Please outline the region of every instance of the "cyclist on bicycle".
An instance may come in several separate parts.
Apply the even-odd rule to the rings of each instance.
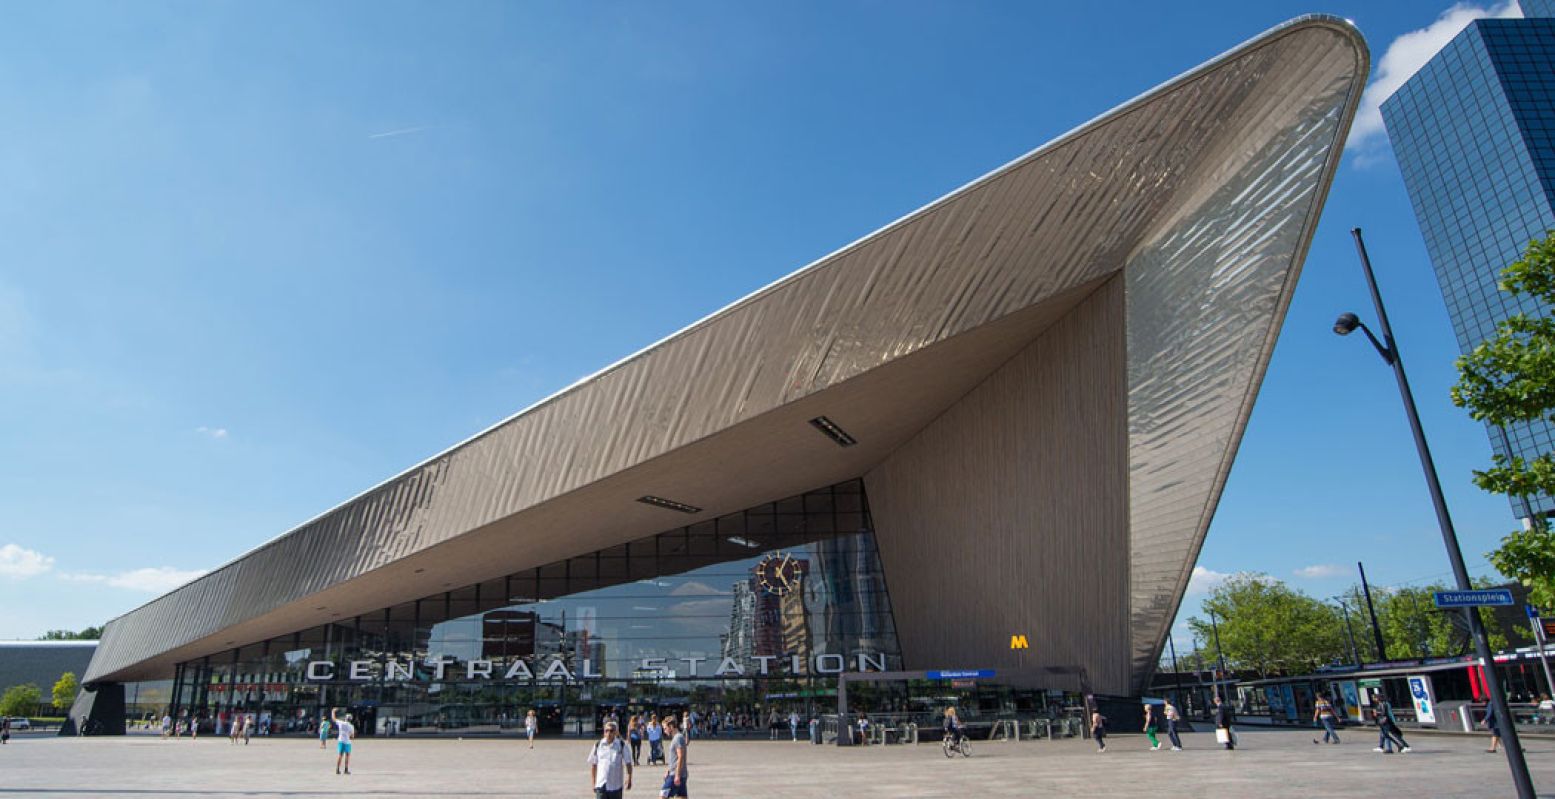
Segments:
[[[944,710],[943,730],[946,737],[950,738],[953,745],[959,745],[964,733],[963,728],[956,711],[952,705]]]

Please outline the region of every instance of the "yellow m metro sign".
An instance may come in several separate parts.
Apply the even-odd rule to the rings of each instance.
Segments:
[[[1019,649],[1028,649],[1029,647],[1028,641],[1026,636],[1022,634],[1016,634],[1011,636],[1010,641],[1010,647],[1012,650]]]

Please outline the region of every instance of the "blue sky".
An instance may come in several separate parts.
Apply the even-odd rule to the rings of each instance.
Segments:
[[[1027,3],[337,3],[300,6],[188,3],[14,5],[0,34],[0,540],[0,639],[100,623],[286,530],[594,370],[679,328],[1283,20],[1315,10],[1353,18],[1368,37],[1384,88],[1468,12],[1408,2],[1129,4],[1059,6]],[[1447,401],[1456,346],[1386,138],[1375,134],[1353,145],[1337,177],[1268,376],[1202,556],[1195,592],[1222,573],[1263,570],[1321,597],[1347,586],[1360,559],[1380,585],[1446,577],[1446,561],[1390,373],[1364,343],[1328,332],[1338,311],[1372,316],[1347,230],[1364,227],[1471,566],[1514,524],[1505,501],[1474,489],[1468,471],[1489,458],[1484,432]]]

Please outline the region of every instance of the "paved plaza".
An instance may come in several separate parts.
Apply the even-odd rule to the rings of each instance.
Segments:
[[[1188,735],[1185,752],[1147,751],[1142,736],[1117,736],[1107,752],[1098,755],[1089,741],[1031,742],[976,742],[972,759],[945,760],[937,744],[842,749],[782,741],[695,741],[690,750],[692,797],[830,797],[1138,796],[1156,793],[1204,797],[1506,797],[1512,793],[1503,756],[1484,754],[1484,739],[1418,735],[1413,753],[1389,756],[1372,752],[1373,736],[1353,730],[1341,746],[1313,746],[1309,732],[1252,730],[1243,733],[1243,748],[1233,753],[1217,749],[1209,733]],[[68,739],[23,737],[0,749],[0,796],[101,797],[416,797],[593,796],[587,785],[587,742],[574,739],[543,740],[531,751],[519,740],[364,739],[357,744],[353,776],[333,774],[334,750],[303,739],[256,739],[246,748],[219,738],[169,740],[133,737]],[[1529,756],[1541,794],[1555,796],[1555,741],[1531,742]],[[656,797],[663,767],[644,768],[630,797]]]

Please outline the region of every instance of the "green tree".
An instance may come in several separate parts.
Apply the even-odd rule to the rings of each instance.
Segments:
[[[1219,643],[1230,668],[1254,671],[1262,676],[1280,673],[1301,673],[1344,658],[1346,649],[1342,622],[1335,609],[1266,575],[1254,573],[1238,573],[1222,583],[1202,603],[1203,611],[1214,614],[1219,630]],[[1215,632],[1209,620],[1193,617],[1187,623],[1214,653]]]
[[[29,716],[35,714],[40,703],[42,694],[38,686],[32,683],[10,686],[0,697],[0,715],[7,716]]]
[[[1541,420],[1555,422],[1555,318],[1546,314],[1516,313],[1499,324],[1494,335],[1457,360],[1459,380],[1452,390],[1452,401],[1467,410],[1474,419],[1496,426]],[[1497,570],[1527,587],[1532,603],[1547,607],[1555,606],[1555,535],[1543,517],[1534,520],[1532,529],[1514,531],[1502,539],[1501,547],[1486,555]],[[1474,483],[1485,490],[1522,500],[1536,495],[1555,496],[1555,453],[1544,452],[1531,459],[1495,455],[1492,468],[1474,471]],[[1531,241],[1523,257],[1503,270],[1499,287],[1528,304],[1555,308],[1555,236]]]
[[[1456,656],[1471,653],[1473,646],[1467,620],[1461,611],[1437,609],[1434,604],[1434,592],[1454,590],[1442,582],[1419,587],[1372,588],[1373,602],[1390,660]],[[1348,589],[1344,597],[1351,610],[1351,630],[1362,660],[1375,659],[1374,640],[1361,587],[1357,584]],[[1528,638],[1520,627],[1505,628],[1488,608],[1479,610],[1492,650],[1501,650]],[[1502,587],[1495,580],[1477,578],[1472,581],[1473,587],[1480,589]]]
[[[78,632],[67,630],[49,630],[37,640],[99,640],[102,635],[102,627],[88,627]]]
[[[67,711],[74,702],[79,690],[79,682],[74,672],[65,672],[52,687],[52,700],[55,708],[62,711]]]
[[[1463,625],[1454,623],[1454,614],[1441,611],[1434,606],[1433,592],[1446,589],[1446,585],[1434,584],[1422,588],[1404,587],[1374,593],[1380,625],[1391,658],[1418,658],[1457,655],[1462,653],[1468,643],[1462,631]]]

